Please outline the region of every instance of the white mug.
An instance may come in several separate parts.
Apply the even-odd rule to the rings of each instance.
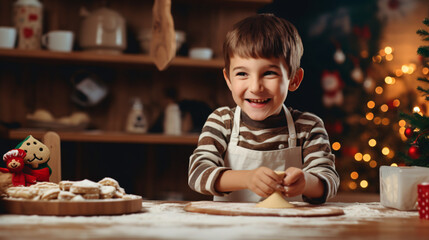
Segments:
[[[16,39],[17,32],[15,28],[14,27],[10,27],[0,26],[0,48],[6,48],[10,49],[14,48]]]
[[[44,46],[49,50],[53,51],[70,52],[72,49],[73,45],[74,35],[72,31],[66,31],[56,30],[58,31],[54,31],[48,32],[49,33],[43,35],[41,41],[43,46]]]

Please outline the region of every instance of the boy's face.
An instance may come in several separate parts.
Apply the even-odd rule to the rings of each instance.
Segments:
[[[224,76],[228,86],[232,93],[233,98],[236,104],[252,119],[260,122],[270,116],[279,114],[282,108],[282,105],[287,97],[288,89],[295,90],[299,85],[302,79],[302,69],[298,70],[300,76],[298,77],[299,81],[293,80],[293,86],[289,86],[291,81],[288,75],[284,59],[276,58],[244,58],[237,56],[233,56],[230,61],[229,78],[224,69]]]

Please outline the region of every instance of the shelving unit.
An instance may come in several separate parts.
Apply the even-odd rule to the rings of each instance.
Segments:
[[[24,62],[36,61],[41,62],[69,63],[80,64],[80,65],[89,64],[105,65],[106,64],[121,64],[134,65],[134,67],[141,65],[145,65],[150,66],[154,64],[150,56],[141,54],[120,54],[116,55],[108,54],[102,54],[82,51],[78,52],[77,51],[68,53],[43,50],[36,50],[0,49],[0,59],[4,59],[10,61],[14,60]],[[188,67],[212,69],[221,69],[223,66],[223,60],[221,59],[201,60],[178,56],[173,59],[169,66],[180,67]]]
[[[68,131],[55,131],[60,135],[61,141],[81,142],[120,143],[156,144],[161,144],[184,145],[196,146],[198,139],[198,135],[196,134],[177,135],[151,134],[134,134],[122,132],[109,132],[96,130],[94,131],[82,131],[78,132]],[[33,129],[18,129],[8,131],[8,138],[16,140],[21,140],[30,135],[40,140],[46,131],[47,130]]]

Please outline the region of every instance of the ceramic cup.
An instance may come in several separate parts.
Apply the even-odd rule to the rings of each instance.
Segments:
[[[42,41],[42,45],[46,47],[49,50],[53,51],[70,52],[72,49],[73,45],[74,35],[72,31],[62,31],[58,30],[60,31],[53,31],[46,33],[48,34],[43,35],[41,41]]]
[[[194,47],[196,48],[191,48],[189,51],[189,57],[195,59],[203,59],[207,60],[212,58],[213,54],[213,53],[212,49],[204,47]]]
[[[0,48],[6,48],[10,49],[14,48],[16,39],[17,32],[15,28],[11,27],[0,26]]]

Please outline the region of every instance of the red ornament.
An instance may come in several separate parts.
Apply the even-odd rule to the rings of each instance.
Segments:
[[[419,147],[417,145],[413,145],[409,148],[408,153],[408,155],[413,159],[419,159],[421,155]]]
[[[412,137],[414,133],[414,129],[410,127],[407,127],[404,132],[404,135],[408,138]]]

